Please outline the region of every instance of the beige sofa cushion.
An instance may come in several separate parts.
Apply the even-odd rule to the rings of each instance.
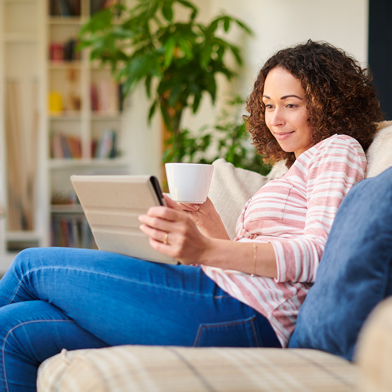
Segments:
[[[392,121],[386,121],[379,123],[378,130],[372,143],[366,153],[368,163],[366,177],[373,177],[379,174],[383,171],[392,166]]]
[[[223,391],[298,391],[319,392],[324,391],[344,392],[352,391],[358,375],[356,366],[339,357],[313,350],[291,349],[293,350],[246,348],[200,348],[137,346],[124,346],[103,349],[81,350],[70,352],[65,351],[46,361],[42,364],[39,371],[38,392],[115,392],[138,391],[182,392]]]
[[[266,177],[258,173],[234,167],[232,164],[227,162],[223,159],[218,159],[213,163],[214,167],[214,172],[208,196],[210,198],[221,217],[224,225],[231,239],[235,238],[235,229],[236,223],[245,204],[251,196],[253,196],[268,180],[279,178],[287,172],[287,168],[284,161],[280,161],[274,165],[270,173]]]

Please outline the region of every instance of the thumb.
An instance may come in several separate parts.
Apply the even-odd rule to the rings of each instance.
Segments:
[[[178,203],[172,200],[169,195],[164,193],[163,196],[164,200],[165,199],[167,207],[171,208],[178,211],[182,211],[182,209],[178,204]]]

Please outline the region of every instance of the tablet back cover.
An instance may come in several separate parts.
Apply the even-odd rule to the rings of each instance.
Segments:
[[[71,181],[78,197],[99,249],[122,254],[145,260],[173,264],[177,264],[177,260],[153,249],[149,243],[149,237],[139,230],[140,223],[138,216],[146,213],[151,206],[161,205],[151,182],[151,176],[119,175],[72,175]]]

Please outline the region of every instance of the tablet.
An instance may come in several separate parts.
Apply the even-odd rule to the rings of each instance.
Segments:
[[[152,248],[149,243],[149,237],[140,230],[138,216],[145,213],[152,206],[165,204],[158,180],[153,176],[119,175],[71,175],[71,181],[86,217],[99,250],[118,253],[149,261],[173,264],[178,264],[177,260],[161,253]]]

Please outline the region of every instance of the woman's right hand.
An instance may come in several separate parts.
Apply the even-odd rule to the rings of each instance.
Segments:
[[[190,204],[178,203],[172,200],[168,195],[164,195],[166,202],[168,207],[186,212],[191,218],[198,227],[201,232],[205,235],[211,238],[230,239],[220,217],[213,204],[209,198],[207,198],[206,202],[202,204]]]

